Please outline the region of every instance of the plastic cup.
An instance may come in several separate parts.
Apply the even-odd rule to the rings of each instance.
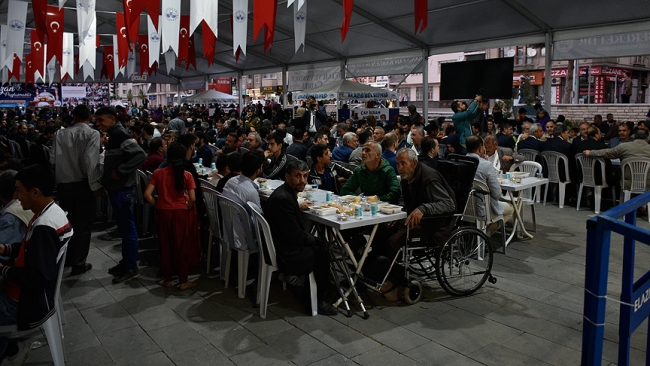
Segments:
[[[370,204],[370,208],[371,216],[377,216],[378,214],[378,202],[371,202]]]

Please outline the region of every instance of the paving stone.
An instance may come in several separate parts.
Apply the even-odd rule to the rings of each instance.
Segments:
[[[525,333],[502,344],[505,347],[515,351],[555,365],[579,365],[581,361],[581,351],[568,348],[556,343],[554,343],[527,333]]]
[[[161,351],[160,347],[152,340],[148,334],[144,332],[142,328],[138,326],[134,326],[129,328],[123,329],[100,335],[98,337],[100,341],[113,360],[117,362],[135,359],[148,355],[156,353]]]
[[[254,366],[262,365],[266,366],[285,365],[292,365],[292,362],[268,345],[263,345],[253,350],[230,357],[230,360],[236,365],[241,366],[245,366],[249,365]]]
[[[177,366],[203,366],[201,365],[210,366],[214,365],[229,366],[234,365],[230,360],[212,345],[208,345],[174,354],[169,356]]]
[[[117,303],[114,302],[107,305],[98,306],[93,308],[85,309],[80,311],[84,318],[96,334],[101,334],[137,325],[137,322]]]
[[[201,334],[222,353],[228,357],[249,351],[264,345],[264,342],[240,324],[234,321],[224,322],[218,325],[200,330]]]
[[[307,365],[327,358],[337,353],[336,351],[313,338],[309,335],[298,329],[292,328],[281,332],[263,339],[264,342],[294,363],[298,365]]]
[[[153,354],[144,356],[136,359],[132,359],[125,362],[121,362],[116,365],[123,366],[168,366],[166,365],[174,366],[174,363],[170,360],[166,354],[162,352],[158,352]]]
[[[510,349],[498,344],[489,344],[469,355],[469,356],[480,361],[482,363],[488,365],[502,366],[513,365],[547,365],[549,364],[543,361]]]
[[[373,366],[376,365],[418,365],[414,360],[408,358],[389,348],[381,347],[380,348],[364,353],[353,358],[354,361],[361,365]]]
[[[422,365],[467,366],[481,365],[481,363],[475,361],[467,356],[461,354],[447,348],[435,342],[430,342],[410,350],[403,354],[406,356]]]
[[[409,350],[430,342],[429,340],[406,329],[382,319],[374,319],[371,321],[367,321],[355,323],[352,327],[363,334],[368,336],[380,343],[400,353],[404,353]]]
[[[166,354],[170,355],[203,346],[208,344],[208,341],[196,330],[186,323],[183,322],[148,332],[151,337]]]
[[[70,353],[66,348],[66,355],[67,359],[66,364],[70,366],[76,366],[74,365],[82,366],[86,365],[91,366],[95,366],[114,365],[115,363],[105,348],[100,345],[82,349]],[[48,347],[41,347],[43,348],[49,351]]]
[[[339,365],[357,365],[357,363],[356,363],[350,359],[345,357],[345,356],[338,354],[334,354],[336,355],[331,356],[326,359],[310,364],[310,366],[318,366]]]
[[[101,345],[97,337],[89,325],[85,324],[81,325],[69,325],[67,324],[63,326],[64,336],[64,348],[66,352],[75,352],[82,349],[99,345]]]
[[[171,309],[165,305],[157,305],[159,306],[154,306],[144,311],[139,312],[132,315],[134,319],[145,331],[150,332],[157,329],[164,328],[171,325],[183,322],[185,321]]]

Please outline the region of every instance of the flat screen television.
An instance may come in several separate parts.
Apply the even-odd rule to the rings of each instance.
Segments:
[[[484,89],[483,97],[493,99],[512,99],[514,58],[498,58],[494,59],[448,63],[441,64],[440,100],[469,99],[473,99],[476,95],[479,89]]]

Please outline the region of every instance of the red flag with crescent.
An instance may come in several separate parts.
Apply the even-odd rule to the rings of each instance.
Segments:
[[[47,0],[32,0],[33,9],[34,15],[34,21],[35,27],[39,35],[39,38],[44,39],[47,32],[47,25],[46,21],[47,9]]]
[[[150,69],[148,65],[149,56],[148,43],[148,37],[147,33],[142,35],[138,35],[138,39],[140,62],[140,75],[143,75],[145,72],[150,73]]]
[[[264,36],[264,52],[271,48],[274,36],[275,24],[276,20],[277,0],[254,0],[253,21],[253,26],[254,40],[256,41],[262,28],[266,25]]]
[[[44,39],[40,37],[37,30],[31,30],[31,52],[30,59],[32,63],[32,68],[34,72],[38,71],[41,75],[45,75],[45,44]],[[25,74],[29,76],[29,73]],[[33,80],[33,74],[32,77]]]
[[[8,80],[11,81],[11,78],[14,77],[16,78],[17,82],[20,82],[20,66],[21,62],[19,57],[18,56],[14,54],[13,64],[12,71],[8,71]]]
[[[415,27],[415,34],[421,33],[427,28],[428,22],[428,0],[414,0]]]
[[[126,29],[126,24],[124,18],[124,14],[117,12],[116,15],[116,30],[118,51],[119,63],[119,68],[125,67],[128,61],[129,43],[128,37],[128,33]]]
[[[133,11],[131,14],[139,16],[143,11],[146,7],[148,13],[151,17],[152,22],[156,29],[159,30],[160,1],[161,0],[125,0],[125,2],[130,2],[131,7]]]
[[[344,42],[348,32],[350,25],[350,24],[352,13],[354,2],[354,0],[343,0],[344,18],[344,19],[341,26],[340,31],[342,38],[342,42]]]
[[[195,70],[197,68],[196,63],[195,39],[194,34],[192,34],[192,35],[189,39],[188,46],[188,55],[186,63],[186,71],[188,70],[190,65],[194,66]]]
[[[106,77],[112,82],[114,78],[114,46],[104,46],[103,63],[100,77]]]
[[[181,15],[180,24],[179,43],[178,60],[178,64],[180,67],[182,61],[188,61],[188,55],[189,41],[190,39],[189,34],[190,20],[189,15]]]
[[[140,15],[141,11],[136,12],[135,7],[136,0],[123,0],[124,16],[124,22],[126,29],[127,33],[127,37],[129,44],[129,49],[134,49],[138,42],[138,35],[140,20]]]
[[[62,61],[63,49],[64,18],[64,8],[59,9],[57,6],[47,6],[47,13],[46,17],[47,29],[47,51],[46,64],[55,56],[60,63]]]
[[[209,25],[203,20],[202,25],[203,48],[204,56],[207,60],[208,66],[212,64],[214,60],[216,48],[215,44],[216,42],[216,38],[213,33]]]
[[[35,71],[33,67],[32,58],[33,54],[26,54],[24,55],[25,61],[25,85],[32,84],[34,83],[34,73]],[[36,30],[32,30],[33,33]]]

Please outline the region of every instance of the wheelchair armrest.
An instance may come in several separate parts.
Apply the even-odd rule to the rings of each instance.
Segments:
[[[490,195],[490,192],[480,189],[476,188],[475,188],[472,189],[473,193],[477,193],[485,195]]]

